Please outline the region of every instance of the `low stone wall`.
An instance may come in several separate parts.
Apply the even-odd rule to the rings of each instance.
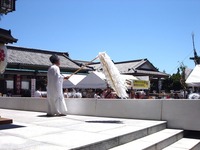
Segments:
[[[12,109],[21,110],[30,111],[34,111],[45,112],[47,109],[46,99],[40,98],[42,99],[38,98],[22,97],[0,97],[0,108]]]
[[[200,100],[113,100],[79,99],[66,99],[66,102],[69,114],[80,115],[98,116],[124,118],[136,119],[159,120],[163,120],[168,121],[168,128],[177,128],[187,130],[191,130],[200,131],[200,120],[198,119],[200,115]],[[46,112],[47,108],[46,98],[28,98],[18,97],[0,97],[0,108],[13,109],[21,110],[32,111]]]

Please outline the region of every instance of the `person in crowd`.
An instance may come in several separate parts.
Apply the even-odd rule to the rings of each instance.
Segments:
[[[116,94],[113,90],[112,88],[108,87],[106,87],[108,88],[104,91],[103,96],[105,99],[113,99],[117,98],[116,95]]]
[[[174,95],[174,99],[179,99],[179,97],[178,93],[175,93]]]
[[[68,89],[63,89],[64,98],[69,98],[69,94]]]
[[[96,99],[100,99],[101,98],[100,93],[99,91],[96,91],[94,95],[95,100]]]
[[[132,88],[130,91],[129,97],[132,99],[136,98],[135,97],[135,92]]]
[[[12,97],[12,91],[10,90],[9,89],[6,95],[8,97]],[[1,97],[1,92],[0,95]]]
[[[138,92],[136,92],[135,97],[136,99],[140,99],[140,93]]]
[[[59,116],[67,115],[67,109],[64,98],[63,91],[63,81],[64,79],[68,79],[70,77],[64,77],[64,76],[60,74],[60,70],[59,65],[60,67],[60,61],[59,57],[55,54],[54,54],[49,58],[52,65],[48,70],[47,75],[47,99],[48,105],[47,116],[52,116],[56,115]]]
[[[68,93],[67,94],[68,98],[73,98],[74,97],[73,93],[73,89],[69,88],[71,89],[68,89]]]
[[[76,90],[78,91],[75,93],[75,98],[82,98],[82,92],[81,94],[80,90]]]
[[[35,91],[34,96],[35,97],[40,97],[41,99],[42,96],[41,87],[40,87]]]

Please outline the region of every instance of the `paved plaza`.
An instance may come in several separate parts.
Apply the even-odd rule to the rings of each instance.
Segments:
[[[154,128],[155,126],[160,128],[160,130],[165,127],[165,121],[150,121],[127,119],[108,118],[102,117],[80,116],[71,115],[59,117],[46,117],[44,113],[27,111],[23,111],[4,109],[0,109],[0,113],[2,117],[12,118],[14,122],[10,125],[0,125],[0,150],[12,150],[16,149],[29,150],[35,150],[39,149],[44,150],[76,149],[80,149],[92,144],[99,143],[98,147],[99,146],[105,148],[89,148],[92,149],[106,149],[107,144],[111,144],[121,141],[122,143],[132,138],[136,138],[138,137],[131,137],[132,136],[130,133],[138,131],[142,131],[141,134],[147,134],[147,132],[154,132]],[[139,137],[143,135],[135,135],[134,135]]]
[[[113,118],[89,116],[70,115],[57,117],[47,117],[45,113],[41,112],[24,111],[7,109],[0,109],[0,113],[2,117],[13,119],[13,124],[4,125],[0,125],[0,150],[65,150],[69,149],[78,150],[127,150],[140,150],[144,149],[149,150],[159,150],[163,149],[170,150],[200,150],[200,140],[184,138],[183,130],[175,129],[168,129],[166,121],[141,120],[131,119]]]

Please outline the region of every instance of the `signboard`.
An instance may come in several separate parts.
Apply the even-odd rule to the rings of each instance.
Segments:
[[[139,80],[134,80],[133,83],[133,89],[149,89],[150,85],[150,82],[149,81]]]
[[[34,97],[35,92],[36,88],[36,79],[31,79],[31,97]]]

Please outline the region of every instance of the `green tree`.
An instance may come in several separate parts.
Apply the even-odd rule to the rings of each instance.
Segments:
[[[182,62],[180,66],[177,70],[177,73],[173,74],[168,78],[163,81],[162,91],[163,90],[167,91],[165,92],[170,92],[170,90],[178,91],[182,90],[186,91],[187,87],[185,81],[186,81],[185,76],[185,71],[186,67]]]
[[[185,72],[186,67],[182,62],[180,67],[181,73],[181,77],[180,81],[183,89],[186,90],[187,86],[185,82],[186,81]]]
[[[181,75],[180,68],[178,68],[177,71],[177,73],[173,74],[168,78],[163,81],[162,91],[163,90],[167,91],[165,92],[170,92],[170,90],[178,91],[183,89],[180,81],[181,79]]]

